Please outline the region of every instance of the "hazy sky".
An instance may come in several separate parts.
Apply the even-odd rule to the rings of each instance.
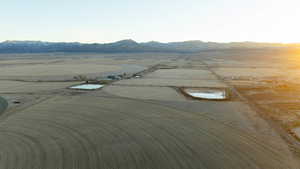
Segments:
[[[133,39],[140,42],[152,40],[166,42],[173,41],[196,40],[224,42],[233,41],[285,42],[300,42],[300,0],[153,0],[149,1],[137,0],[1,0],[0,13],[0,41],[9,40],[32,40],[55,41],[106,42],[116,41],[122,39]]]

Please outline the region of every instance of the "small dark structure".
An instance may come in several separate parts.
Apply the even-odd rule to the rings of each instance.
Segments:
[[[17,100],[14,100],[13,103],[16,104],[20,104],[21,102]]]

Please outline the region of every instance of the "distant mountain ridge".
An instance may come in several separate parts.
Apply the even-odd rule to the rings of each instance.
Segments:
[[[229,49],[267,48],[281,48],[293,46],[299,47],[300,45],[296,44],[265,43],[245,42],[218,43],[216,42],[205,42],[197,40],[191,41],[175,42],[163,43],[154,41],[139,43],[131,39],[127,39],[111,43],[90,43],[68,42],[54,42],[32,41],[5,41],[0,43],[0,53],[29,53],[64,52],[93,52],[106,53],[129,52],[198,52],[206,50]]]

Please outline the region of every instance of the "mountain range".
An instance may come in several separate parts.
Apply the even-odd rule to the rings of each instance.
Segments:
[[[196,40],[194,41],[172,42],[168,43],[163,43],[154,41],[148,42],[139,43],[135,41],[130,39],[126,39],[112,43],[106,43],[102,44],[98,43],[85,43],[73,42],[69,43],[65,42],[54,42],[32,41],[5,41],[0,43],[0,53],[36,53],[59,52],[90,52],[109,53],[132,52],[198,52],[207,50],[230,49],[249,49],[256,48],[254,49],[263,48],[278,48],[295,47],[299,47],[300,45],[296,44],[267,43],[245,42],[218,43],[214,42],[205,42]]]

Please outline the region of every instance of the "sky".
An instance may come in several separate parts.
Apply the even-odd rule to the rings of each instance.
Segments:
[[[194,40],[221,42],[253,41],[258,42],[272,42],[291,43],[300,42],[300,11],[300,0],[153,0],[149,1],[137,0],[26,0],[1,0],[0,13],[0,41],[11,40],[38,40],[56,42],[75,42],[94,43],[92,42],[105,43],[112,42],[124,39],[132,39],[140,42],[153,41],[168,42]]]

